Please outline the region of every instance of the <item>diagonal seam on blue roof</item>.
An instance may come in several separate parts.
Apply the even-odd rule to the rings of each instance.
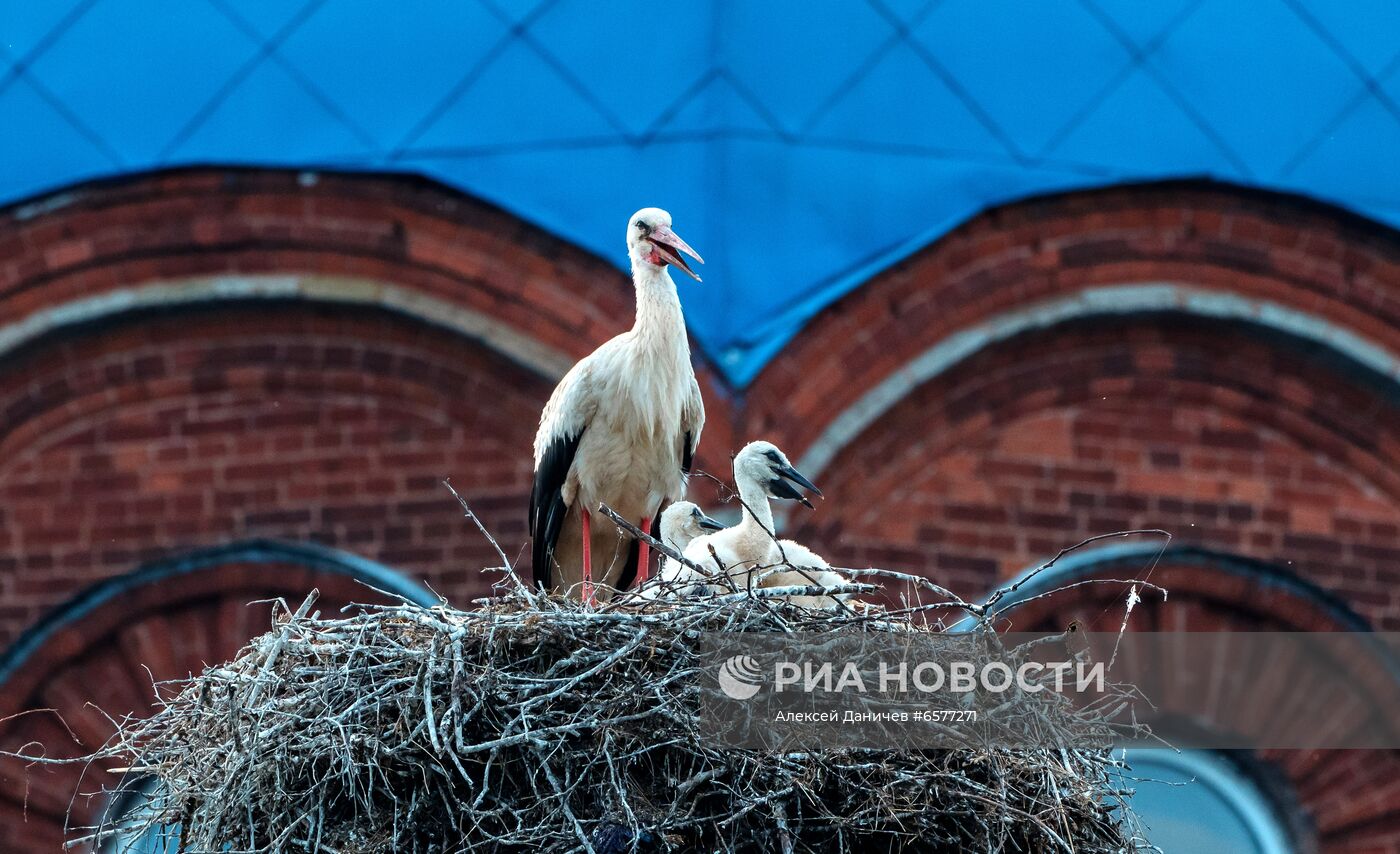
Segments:
[[[10,68],[0,78],[0,95],[17,79],[25,73],[30,66],[65,35],[69,29],[89,11],[99,0],[77,0],[68,12],[55,24],[23,55],[15,57]]]
[[[207,0],[208,4],[243,32],[255,49],[252,55],[234,71],[175,133],[162,148],[155,158],[158,163],[163,163],[206,122],[217,112],[219,108],[254,71],[276,50],[277,46],[288,38],[324,4],[327,0],[307,0],[297,13],[271,37],[264,40],[236,14],[231,14],[220,0]]]
[[[288,39],[318,12],[325,0],[313,0],[295,14],[288,26],[281,29],[265,40],[253,25],[240,15],[223,0],[206,1],[248,36],[263,45],[265,53],[264,61],[272,61],[285,70],[294,81],[370,151],[380,153],[378,144],[370,134],[349,116],[346,111],[309,78],[309,76],[283,55],[281,49]]]
[[[405,151],[428,131],[475,83],[512,43],[521,29],[527,28],[560,0],[540,0],[524,17],[513,22],[501,37],[471,65],[468,69],[412,127],[389,154],[389,161],[403,159]]]

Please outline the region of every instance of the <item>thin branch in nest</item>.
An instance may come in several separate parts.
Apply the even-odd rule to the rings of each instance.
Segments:
[[[358,854],[452,852],[713,850],[818,852],[992,850],[1114,852],[1142,849],[1114,795],[1119,766],[1108,751],[820,751],[780,754],[716,748],[698,724],[697,643],[704,632],[934,632],[896,612],[869,606],[874,615],[772,607],[774,597],[872,591],[872,585],[854,582],[839,588],[801,585],[717,593],[600,610],[521,587],[475,611],[401,604],[371,606],[335,620],[309,616],[312,598],[228,663],[195,676],[149,718],[120,721],[117,739],[91,758],[157,778],[160,793],[142,819],[151,829],[177,825],[186,851],[335,851]],[[1012,704],[999,713],[1032,716],[1042,732],[1092,722],[1095,711],[1030,709]],[[81,831],[88,842],[111,837],[117,829],[109,823]]]
[[[990,613],[995,605],[1008,595],[1018,592],[1020,588],[1044,572],[1052,568],[1062,557],[1101,541],[1141,535],[1157,535],[1165,538],[1159,554],[1163,552],[1171,539],[1171,533],[1161,529],[1135,529],[1097,535],[1085,539],[1073,545],[1061,549],[1055,556],[1012,584],[998,589],[992,593],[983,606],[984,610]]]
[[[142,829],[178,827],[181,850],[367,854],[561,850],[598,852],[690,850],[825,852],[991,850],[1109,852],[1147,850],[1118,797],[1120,765],[1107,750],[823,751],[779,754],[716,748],[699,725],[698,640],[707,631],[796,635],[806,632],[937,633],[914,617],[941,607],[969,613],[992,645],[1000,642],[990,619],[998,602],[1064,555],[1109,535],[1064,550],[1035,573],[977,605],[920,576],[879,569],[834,569],[848,577],[905,584],[918,597],[898,609],[862,603],[862,610],[782,607],[788,596],[840,596],[875,592],[870,582],[755,587],[750,572],[742,589],[721,567],[717,577],[603,505],[598,509],[622,530],[711,581],[704,593],[657,600],[621,595],[600,609],[536,590],[522,579],[466,502],[444,482],[502,561],[504,594],[471,611],[403,602],[362,608],[333,620],[312,612],[314,593],[230,661],[176,684],[150,718],[120,720],[114,741],[87,759],[127,773],[127,786],[155,777],[159,793],[142,816],[82,830],[84,845]],[[997,714],[1022,716],[1042,732],[1066,732],[1118,713],[1122,696],[1088,709],[1033,707],[1007,701]],[[1140,580],[1132,590],[1161,589]]]
[[[485,526],[466,501],[455,489],[447,478],[441,482],[458,502],[467,518],[471,520],[478,530],[495,551],[501,563],[499,568],[514,585],[516,589],[524,591],[527,596],[533,596],[533,586],[527,583],[522,579],[498,542]]]

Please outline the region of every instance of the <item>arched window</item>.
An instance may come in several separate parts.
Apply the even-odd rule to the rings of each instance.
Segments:
[[[1161,549],[1157,543],[1123,542],[1067,554],[1046,572],[1030,566],[1016,581],[1020,586],[998,604],[1011,627],[1021,632],[1059,631],[1074,621],[1093,631],[1115,632],[1121,623],[1126,592],[1123,585],[1084,582],[1142,578],[1151,566],[1150,580],[1170,590],[1170,600],[1144,596],[1127,627],[1133,631],[1179,631],[1187,627],[1217,631],[1328,632],[1368,632],[1371,626],[1338,596],[1284,567],[1244,556],[1192,546]],[[1369,841],[1375,838],[1364,824],[1329,826],[1330,810],[1336,809],[1326,790],[1308,782],[1354,767],[1358,786],[1381,786],[1400,769],[1388,751],[1318,751],[1307,770],[1283,760],[1279,751],[1225,751],[1146,748],[1128,750],[1121,788],[1135,792],[1128,802],[1141,819],[1147,840],[1167,854],[1210,852],[1277,854],[1342,847],[1354,839]],[[1147,722],[1170,743],[1175,731],[1201,734],[1231,731],[1230,720],[1249,700],[1240,700],[1221,720],[1197,714],[1199,709],[1174,709],[1166,682],[1159,682],[1148,695],[1156,704]],[[1081,586],[1058,595],[1051,592],[1077,583]],[[1235,674],[1238,679],[1264,678],[1259,674]],[[1393,673],[1393,663],[1376,662]],[[1184,688],[1177,684],[1175,696],[1184,696]]]
[[[1290,854],[1296,850],[1281,807],[1247,770],[1217,751],[1148,749],[1127,751],[1127,763],[1131,768],[1123,787],[1135,791],[1129,802],[1144,824],[1148,839],[1166,854],[1201,852],[1231,852],[1235,854]]]
[[[146,778],[121,789],[109,803],[101,828],[104,833],[116,832],[105,836],[98,849],[99,854],[175,854],[179,849],[178,828],[167,826],[150,827],[149,817],[160,794],[158,782],[153,778]]]
[[[233,656],[251,637],[267,629],[271,606],[248,607],[248,603],[277,598],[297,604],[314,588],[321,591],[317,606],[329,612],[349,603],[383,601],[384,594],[430,605],[438,599],[409,577],[367,559],[316,544],[269,541],[247,541],[185,553],[92,586],[55,611],[0,654],[0,750],[14,750],[23,745],[40,745],[73,759],[99,749],[111,738],[111,720],[128,714],[147,715],[152,709],[152,682],[176,679]],[[5,843],[13,838],[27,841],[22,850],[60,850],[64,840],[87,836],[97,826],[119,832],[81,850],[118,854],[172,854],[179,849],[171,832],[144,833],[144,818],[162,795],[148,779],[121,778],[98,763],[44,766],[34,771],[11,759],[0,775],[11,780],[43,773],[43,782],[28,803],[18,803],[23,821],[14,832],[0,821],[0,850],[21,850]],[[14,786],[0,793],[0,807],[10,807]],[[15,714],[30,709],[53,709],[57,714]]]

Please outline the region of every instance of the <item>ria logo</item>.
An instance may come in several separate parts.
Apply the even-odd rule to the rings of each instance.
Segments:
[[[760,689],[763,681],[762,669],[757,661],[751,656],[740,654],[729,658],[722,663],[718,671],[718,680],[721,690],[729,697],[738,700],[747,700],[756,695]]]

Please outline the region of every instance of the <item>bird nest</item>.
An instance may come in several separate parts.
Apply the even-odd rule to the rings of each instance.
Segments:
[[[158,691],[165,698],[151,717],[121,721],[115,739],[93,759],[151,793],[148,806],[84,831],[85,842],[165,833],[187,852],[361,852],[662,851],[845,852],[910,851],[1118,852],[1146,849],[1130,811],[1120,802],[1123,765],[1106,749],[830,750],[782,754],[714,745],[697,724],[697,638],[702,632],[937,632],[939,622],[924,618],[934,605],[970,614],[982,631],[992,631],[984,611],[922,580],[925,590],[946,593],[941,602],[811,611],[786,604],[768,591],[711,594],[673,601],[621,596],[596,609],[534,591],[509,573],[500,594],[471,610],[412,605],[363,606],[341,618],[323,618],[312,610],[314,595],[296,610],[281,608],[271,632],[252,641],[235,659]],[[911,582],[912,577],[884,572],[887,581]]]

